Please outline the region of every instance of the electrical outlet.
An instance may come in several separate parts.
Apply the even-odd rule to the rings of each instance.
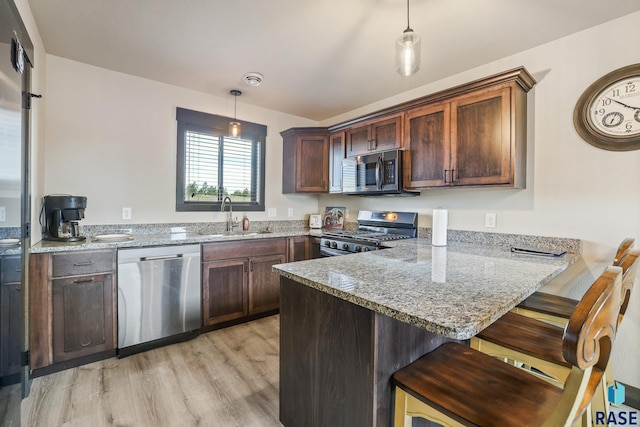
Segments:
[[[1,208],[0,206],[0,222],[2,222],[6,221],[6,209],[3,205]]]
[[[270,217],[275,217],[277,216],[277,212],[276,208],[268,208],[267,213],[269,218]]]
[[[486,213],[485,216],[485,227],[488,228],[496,228],[497,218],[497,214],[495,213]]]
[[[293,217],[294,213],[293,212],[293,208],[288,208],[287,216],[289,217]]]
[[[122,219],[125,220],[131,220],[132,218],[132,208],[128,207],[123,207],[122,210]]]

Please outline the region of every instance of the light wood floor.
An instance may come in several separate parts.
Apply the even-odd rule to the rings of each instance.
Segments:
[[[55,426],[97,427],[102,426],[239,426],[282,426],[278,420],[279,317],[277,315],[201,335],[194,340],[157,349],[120,359],[114,358],[34,379],[30,395],[22,404],[22,426],[38,427]]]

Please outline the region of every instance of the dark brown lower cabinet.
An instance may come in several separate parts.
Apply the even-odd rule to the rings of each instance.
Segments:
[[[279,275],[271,270],[273,265],[286,263],[286,257],[284,253],[264,256],[254,257],[249,260],[249,314],[251,315],[271,311],[279,308]]]
[[[247,302],[247,279],[248,261],[244,259],[232,259],[230,260],[212,261],[203,263],[202,277],[203,285],[203,325],[209,326],[245,317],[248,311]]]
[[[208,243],[203,245],[202,267],[203,329],[213,329],[251,319],[266,313],[275,313],[279,307],[279,275],[272,272],[272,266],[287,262],[287,238],[282,238]]]
[[[0,257],[0,387],[20,382],[22,343],[22,308],[21,265],[22,259],[21,255],[9,255]]]
[[[297,236],[293,237],[288,237],[288,262],[292,262],[301,261],[309,259],[309,255],[310,243],[309,236]]]
[[[113,328],[114,323],[113,302],[113,274],[108,274],[99,275],[72,277],[52,280],[53,294],[52,306],[53,322],[53,363],[69,360],[115,348]]]
[[[29,322],[30,364],[33,376],[39,376],[91,362],[115,356],[117,343],[116,285],[116,249],[31,254],[29,270],[30,289],[29,294]]]
[[[309,259],[314,259],[323,257],[322,256],[320,250],[320,246],[321,238],[319,237],[310,236],[309,239]]]

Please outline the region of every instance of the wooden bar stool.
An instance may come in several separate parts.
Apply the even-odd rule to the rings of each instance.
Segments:
[[[564,297],[538,291],[534,293],[513,309],[512,311],[518,314],[544,321],[564,327],[579,301],[574,299]],[[635,239],[631,238],[626,238],[620,244],[614,257],[613,265],[618,265],[620,258],[634,245]]]
[[[524,364],[523,369],[559,387],[563,386],[571,370],[571,366],[564,358],[562,354],[562,340],[563,330],[555,325],[532,318],[522,316],[509,312],[470,340],[471,347],[491,356]],[[630,249],[617,261],[618,266],[622,269],[621,304],[618,315],[617,326],[619,326],[627,309],[633,286],[640,263],[640,250]],[[613,371],[612,363],[608,363],[605,368],[600,385],[593,400],[592,413],[603,411],[608,418],[610,408],[608,397],[608,390],[611,385],[615,385],[615,377]]]
[[[562,351],[563,329],[546,322],[509,312],[486,328],[470,340],[470,347],[500,359],[506,359],[518,361],[530,368],[531,372],[556,385],[562,387],[571,369],[571,365],[563,358]],[[619,311],[618,325],[620,323],[626,311],[640,261],[640,250],[630,249],[617,262],[622,271],[621,300]],[[609,373],[607,381],[614,381],[609,367]]]
[[[455,343],[447,343],[392,375],[395,391],[394,427],[411,426],[411,417],[420,417],[449,426],[528,426],[570,426],[579,418],[588,406],[607,365],[615,337],[618,315],[621,303],[621,268],[612,266],[607,268],[584,295],[566,327],[562,341],[562,354],[572,368],[563,390],[524,371],[471,348]]]

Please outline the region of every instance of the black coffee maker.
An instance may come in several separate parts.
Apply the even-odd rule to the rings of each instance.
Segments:
[[[80,235],[78,220],[84,218],[84,211],[86,207],[87,198],[82,196],[60,195],[49,195],[44,197],[43,205],[44,223],[43,225],[41,215],[41,223],[44,229],[44,239],[46,240],[71,242],[85,240],[85,236]]]

